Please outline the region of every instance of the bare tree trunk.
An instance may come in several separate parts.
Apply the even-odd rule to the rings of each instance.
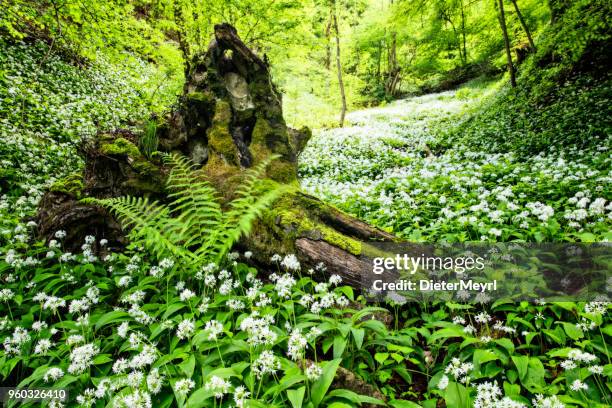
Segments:
[[[277,269],[270,259],[273,254],[295,254],[306,270],[324,261],[328,274],[339,274],[348,285],[360,289],[364,275],[371,274],[372,258],[380,255],[373,242],[396,241],[395,237],[354,218],[312,196],[301,192],[297,186],[297,158],[310,136],[309,129],[296,130],[288,128],[283,119],[281,97],[271,79],[268,65],[243,43],[232,25],[215,25],[215,38],[204,55],[195,55],[177,110],[166,117],[166,123],[158,127],[159,150],[184,154],[200,167],[222,195],[221,200],[230,201],[245,169],[254,166],[273,155],[279,156],[268,168],[266,176],[274,183],[287,184],[293,187],[268,209],[254,225],[251,234],[239,244],[240,249],[253,251],[252,262],[268,271]],[[147,196],[162,201],[168,199],[163,187],[167,173],[157,158],[149,159],[138,150],[136,135],[128,131],[117,131],[98,135],[95,145],[87,148],[81,191],[75,193],[57,190],[48,192],[41,202],[38,214],[39,235],[50,240],[58,229],[66,230],[68,235],[63,242],[67,250],[78,250],[85,236],[93,234],[108,241],[108,247],[115,251],[125,246],[126,241],[121,228],[105,210],[80,203],[79,197]]]
[[[388,69],[387,78],[385,82],[385,90],[386,94],[392,97],[395,96],[396,88],[399,81],[400,74],[400,70],[397,63],[397,35],[394,30],[391,34],[391,42],[388,53]]]
[[[512,0],[515,9],[520,22],[526,34],[531,48],[534,52],[537,51],[536,47],[532,38],[531,33],[521,12],[519,8],[516,0]]]
[[[342,74],[341,55],[340,40],[340,36],[336,12],[335,7],[335,0],[332,4],[333,10],[332,9],[333,16],[333,22],[336,40],[336,58],[337,74],[339,85],[342,105],[341,109],[341,113],[339,123],[340,127],[343,127],[347,108],[346,98],[345,91]]]
[[[461,23],[462,38],[463,44],[463,65],[467,64],[467,56],[466,37],[465,16],[464,5],[463,0],[460,1]]]
[[[329,70],[331,66],[331,47],[330,42],[331,36],[332,16],[330,11],[330,15],[324,31],[326,40],[326,55],[324,63],[325,69]]]
[[[187,77],[190,67],[191,55],[189,43],[187,37],[186,23],[183,8],[180,0],[176,0],[173,2],[174,12],[174,21],[176,25],[177,29],[179,48],[183,56],[184,61],[185,65],[185,74]]]
[[[503,0],[499,0],[499,20],[504,40],[506,55],[507,58],[508,68],[510,75],[511,86],[516,88],[516,75],[514,66],[512,60],[511,52],[510,47],[510,43],[507,30]]]

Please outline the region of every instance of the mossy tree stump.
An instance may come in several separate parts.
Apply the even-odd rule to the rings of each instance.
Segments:
[[[243,171],[274,155],[279,156],[268,168],[266,176],[275,182],[291,185],[290,192],[277,201],[257,223],[252,234],[240,243],[241,249],[253,251],[252,260],[261,267],[269,267],[272,254],[296,253],[304,268],[311,268],[323,261],[329,274],[335,273],[342,276],[347,283],[359,288],[362,274],[371,272],[370,256],[376,252],[371,245],[371,241],[394,240],[393,236],[349,216],[313,197],[300,192],[297,180],[297,160],[310,135],[309,129],[294,130],[288,127],[283,119],[281,96],[272,81],[268,64],[242,43],[233,26],[222,24],[215,27],[215,36],[206,53],[195,57],[191,63],[187,80],[176,110],[167,116],[157,129],[158,149],[167,152],[179,152],[191,158],[194,163],[203,167],[210,180],[223,195],[223,199],[230,199]],[[125,242],[115,222],[102,210],[78,203],[81,196],[106,197],[125,195],[147,195],[164,200],[163,182],[165,170],[159,161],[148,159],[139,151],[137,139],[126,131],[100,134],[94,145],[87,148],[82,191],[72,193],[63,189],[49,192],[43,201],[39,213],[40,233],[48,239],[58,229],[69,231],[68,247],[79,248],[85,234],[92,233],[119,246]]]

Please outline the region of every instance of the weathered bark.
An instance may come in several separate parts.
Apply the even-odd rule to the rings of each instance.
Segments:
[[[274,254],[296,253],[305,270],[322,262],[326,265],[328,274],[337,273],[349,284],[359,288],[362,275],[371,272],[370,258],[376,251],[370,242],[396,240],[393,236],[351,217],[313,197],[299,191],[297,180],[297,160],[310,135],[308,129],[294,130],[287,127],[282,115],[281,96],[272,82],[267,64],[243,44],[232,25],[223,24],[215,27],[215,37],[206,53],[194,57],[178,108],[158,126],[159,149],[168,152],[180,152],[202,167],[211,181],[223,195],[223,199],[230,199],[244,169],[251,167],[273,155],[281,156],[268,167],[267,178],[295,187],[277,201],[256,224],[250,236],[239,244],[241,249],[253,251],[252,261],[262,267],[272,267],[270,258]],[[75,231],[65,243],[69,249],[78,250],[85,235],[92,234],[109,240],[112,246],[121,247],[125,242],[122,231],[104,210],[79,203],[80,196],[111,197],[126,195],[147,195],[163,201],[166,197],[163,188],[166,171],[159,161],[147,159],[139,150],[136,138],[127,131],[100,134],[95,143],[86,149],[86,164],[83,176],[83,187],[78,191],[69,191],[65,188],[47,193],[39,211],[40,234],[49,240],[57,229]]]
[[[516,75],[514,66],[512,60],[511,52],[510,47],[510,43],[506,24],[504,7],[503,0],[499,0],[499,20],[503,36],[506,54],[509,74],[512,87],[516,87]]]

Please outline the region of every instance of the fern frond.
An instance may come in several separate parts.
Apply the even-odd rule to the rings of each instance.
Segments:
[[[159,258],[170,256],[180,261],[186,266],[197,269],[209,262],[221,263],[227,253],[242,236],[250,233],[254,222],[273,202],[290,188],[262,178],[268,165],[274,157],[245,172],[244,182],[236,191],[236,198],[230,203],[228,211],[223,211],[219,202],[217,192],[200,171],[185,157],[174,154],[163,154],[163,160],[171,169],[166,186],[172,201],[168,206],[140,197],[125,197],[105,199],[88,198],[81,201],[107,208],[123,226],[130,229],[128,236],[133,243],[142,245],[154,255]]]
[[[249,169],[243,173],[244,175],[240,185],[237,189],[235,193],[236,198],[245,197],[253,197],[256,192],[255,190],[258,184],[258,181],[262,180],[267,168],[273,160],[279,159],[280,155],[272,155],[267,159],[263,161],[254,167]]]
[[[204,175],[199,171],[183,156],[175,154],[166,154],[163,161],[172,168],[167,183],[167,188],[170,192],[169,197],[173,200],[170,204],[173,213],[178,214],[177,218],[181,227],[174,232],[180,236],[185,247],[201,245],[203,238],[210,234],[218,225],[221,218],[221,209],[216,191],[209,182],[204,179]]]
[[[287,186],[280,186],[276,183],[272,185],[266,180],[255,178],[244,191],[243,195],[236,198],[229,205],[230,209],[223,213],[223,218],[218,229],[209,238],[205,244],[196,251],[199,258],[205,256],[210,258],[215,262],[221,262],[223,258],[231,248],[242,236],[246,236],[251,232],[254,221],[262,215],[265,210],[270,208],[271,204],[291,188]],[[261,174],[260,169],[255,169],[253,174]]]
[[[194,256],[175,244],[177,238],[171,234],[172,226],[175,222],[169,215],[169,209],[155,201],[151,202],[146,197],[123,197],[104,199],[86,198],[80,201],[89,204],[97,205],[108,209],[125,228],[129,228],[128,237],[134,244],[141,244],[159,259],[169,256],[185,260],[192,260]]]

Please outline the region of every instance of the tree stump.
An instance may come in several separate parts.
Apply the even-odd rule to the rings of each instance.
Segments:
[[[347,284],[359,287],[362,274],[371,272],[370,258],[378,251],[370,245],[372,241],[395,241],[395,237],[345,214],[314,197],[300,192],[297,177],[297,160],[310,136],[309,129],[293,130],[286,125],[282,112],[282,97],[273,83],[268,65],[241,41],[235,29],[228,24],[215,25],[215,36],[206,53],[196,56],[190,65],[190,71],[176,110],[167,116],[157,129],[158,150],[168,152],[180,152],[202,167],[210,180],[222,194],[224,200],[230,199],[243,171],[274,155],[279,156],[268,168],[266,177],[292,186],[291,191],[278,200],[256,224],[251,235],[242,240],[239,247],[253,252],[252,261],[260,267],[272,266],[270,258],[275,254],[295,253],[304,268],[312,268],[322,261],[326,265],[328,274],[339,274]],[[109,240],[110,248],[125,245],[125,238],[117,223],[104,210],[79,203],[79,199],[86,196],[101,198],[125,195],[147,195],[163,201],[165,197],[163,187],[166,172],[159,160],[146,158],[139,149],[137,138],[125,130],[99,135],[92,145],[84,149],[86,161],[82,188],[78,191],[56,188],[46,194],[39,210],[38,218],[40,235],[50,240],[57,229],[68,231],[65,246],[74,249],[79,248],[85,235],[91,234]]]

